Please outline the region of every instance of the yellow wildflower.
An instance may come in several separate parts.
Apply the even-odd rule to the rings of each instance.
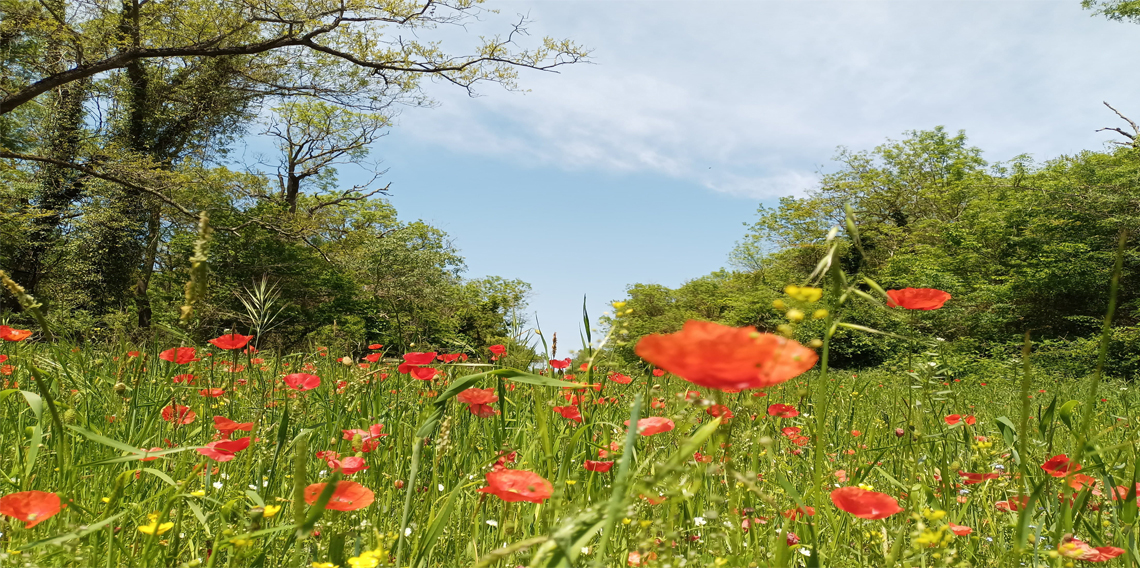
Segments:
[[[263,513],[263,517],[267,518],[271,518],[277,514],[283,507],[279,505],[265,505]]]

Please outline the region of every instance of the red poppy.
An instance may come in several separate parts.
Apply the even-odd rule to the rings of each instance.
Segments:
[[[318,387],[321,382],[321,378],[315,375],[303,373],[293,373],[283,377],[283,380],[288,387],[295,390],[302,391],[312,390]]]
[[[373,503],[374,495],[371,490],[353,481],[338,481],[332,495],[324,509],[328,510],[351,511],[361,509]],[[316,483],[306,487],[304,493],[304,499],[308,505],[313,505],[326,487],[327,483]]]
[[[471,413],[479,417],[488,417],[494,415],[494,411],[490,404],[498,401],[494,388],[483,389],[473,388],[469,388],[460,393],[456,398],[461,403],[468,404]]]
[[[378,350],[383,348],[382,344],[375,343],[377,344],[371,344],[367,347],[372,350]]]
[[[217,462],[227,462],[233,460],[236,453],[247,448],[251,442],[249,436],[235,440],[224,440],[207,443],[205,448],[197,448],[197,452]]]
[[[196,413],[188,407],[182,405],[168,406],[162,409],[161,414],[164,421],[173,422],[184,425],[192,423],[196,418]]]
[[[214,416],[213,418],[215,427],[219,432],[227,436],[238,430],[249,432],[253,429],[254,423],[239,423],[222,416]]]
[[[382,355],[381,353],[373,353],[365,356],[363,359],[371,363],[377,363],[380,359]]]
[[[406,374],[410,373],[412,369],[421,366],[431,364],[436,358],[438,352],[411,352],[403,355],[405,362],[398,365],[398,372]]]
[[[1075,490],[1080,491],[1086,486],[1095,486],[1097,482],[1096,478],[1080,473],[1070,475],[1066,480],[1065,483]]]
[[[576,406],[558,406],[553,408],[554,412],[558,413],[565,418],[576,422],[581,423],[583,418],[578,407]]]
[[[614,372],[609,374],[608,379],[616,383],[621,384],[631,384],[632,378],[619,372]]]
[[[126,355],[130,358],[136,358],[140,356],[142,354],[138,351],[128,351]],[[1,363],[3,361],[1,360],[0,360]]]
[[[345,475],[350,475],[363,470],[369,469],[363,457],[350,456],[342,459],[334,458],[328,460],[327,465],[334,471],[340,470]]]
[[[0,498],[0,515],[11,517],[26,523],[25,528],[31,528],[60,512],[61,508],[61,501],[58,495],[54,493],[33,490],[6,495]]]
[[[452,363],[461,358],[465,354],[458,353],[453,354],[442,354],[438,355],[438,359],[445,363]]]
[[[808,507],[799,507],[782,512],[782,515],[786,518],[797,520],[805,516],[814,516],[816,513],[814,507],[806,506]]]
[[[965,536],[971,534],[973,530],[972,528],[967,526],[959,525],[952,523],[948,523],[948,526],[952,532],[956,535],[961,536]]]
[[[180,383],[184,382],[189,385],[191,384],[196,380],[196,376],[191,374],[180,374],[172,377],[173,383]]]
[[[19,342],[26,339],[32,335],[32,331],[13,328],[5,325],[0,325],[0,339],[11,342]]]
[[[886,291],[888,298],[887,307],[901,307],[914,310],[933,310],[941,308],[952,296],[948,293],[940,290],[928,288],[905,288],[900,290],[890,290]]]
[[[1027,505],[1029,497],[1027,496],[1021,496],[1002,501],[998,501],[994,503],[996,509],[1005,512],[1016,512],[1021,510]]]
[[[388,434],[382,432],[384,425],[382,424],[373,424],[368,430],[354,429],[348,429],[342,430],[344,440],[352,440],[356,435],[360,435],[363,441],[367,441],[373,439],[387,436]]]
[[[671,419],[660,417],[648,417],[637,421],[638,433],[643,436],[649,436],[659,433],[671,431],[675,428],[675,424]],[[629,421],[625,420],[624,424],[629,427]]]
[[[163,351],[158,355],[160,359],[180,365],[187,364],[199,360],[196,356],[196,350],[192,347],[180,347],[173,348]]]
[[[492,345],[488,348],[494,355],[499,356],[503,355],[506,351],[506,346],[499,344],[495,344],[497,345]]]
[[[768,415],[780,418],[792,418],[798,416],[799,414],[798,410],[793,406],[785,404],[777,403],[769,406],[767,410]]]
[[[326,461],[339,459],[340,456],[337,452],[329,450],[325,450],[316,452],[315,456],[319,459],[326,460]]]
[[[719,404],[715,404],[706,409],[707,414],[714,417],[722,417],[723,415],[725,421],[731,419],[735,416],[727,406]]]
[[[637,355],[663,369],[695,384],[721,390],[763,388],[782,383],[810,369],[819,358],[816,353],[794,341],[777,335],[760,333],[753,327],[734,328],[711,322],[688,320],[680,332],[667,335],[652,334],[641,338],[635,349]]]
[[[787,437],[792,437],[799,434],[801,431],[801,429],[797,427],[785,427],[780,430]]]
[[[667,496],[653,496],[639,495],[639,497],[647,501],[651,505],[658,505],[665,502],[667,500]]]
[[[441,373],[438,369],[427,367],[413,367],[409,369],[410,375],[417,380],[426,381],[431,380]]]
[[[144,453],[146,451],[148,456],[150,452],[158,452],[164,449],[160,447],[153,447],[148,449],[141,449]],[[158,460],[159,456],[152,456],[150,457],[145,457],[138,460],[146,462]]]
[[[797,446],[803,446],[810,442],[810,438],[808,436],[798,435],[791,438],[791,442]]]
[[[481,488],[477,492],[495,495],[504,501],[511,502],[524,501],[534,503],[541,503],[552,495],[553,487],[551,483],[536,473],[528,471],[503,469],[499,471],[486,472],[485,476],[488,486]]]
[[[214,398],[221,397],[225,392],[225,388],[208,388],[199,390],[199,394],[203,396]]]
[[[570,358],[566,358],[561,360],[550,360],[549,365],[554,369],[565,369],[569,367],[571,363],[572,359]]]
[[[961,420],[961,416],[957,414],[952,414],[943,418],[945,423],[952,426],[958,424]]]
[[[903,511],[894,497],[886,494],[867,490],[857,487],[842,487],[831,492],[831,500],[836,507],[859,518],[874,520],[883,519]]]
[[[249,336],[233,333],[227,335],[223,335],[207,341],[211,344],[220,349],[227,350],[235,350],[244,348],[254,336],[250,335]]]
[[[0,355],[0,363],[5,363],[9,359],[7,355],[1,354]]]
[[[654,369],[651,374],[655,377],[659,377],[664,376],[665,372],[664,370],[660,369]]]
[[[975,416],[971,415],[964,417],[963,421],[968,425],[972,425],[976,424],[976,420]]]
[[[965,485],[982,483],[986,481],[1000,478],[1000,474],[996,473],[970,473],[962,471],[957,472]]]
[[[1065,454],[1060,454],[1052,457],[1039,467],[1044,470],[1051,476],[1059,478],[1064,477],[1070,473],[1080,470],[1081,466],[1072,462]]]
[[[1058,546],[1057,551],[1060,555],[1068,558],[1077,559],[1093,562],[1105,562],[1117,557],[1126,552],[1123,549],[1109,546],[1095,548],[1080,540],[1072,537],[1071,535],[1066,535]]]
[[[585,460],[584,464],[585,470],[596,472],[608,472],[613,466],[615,462],[613,461],[603,461]]]

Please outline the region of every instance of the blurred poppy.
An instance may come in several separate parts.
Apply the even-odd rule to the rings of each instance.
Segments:
[[[334,471],[340,470],[345,475],[350,475],[369,468],[362,457],[350,456],[342,459],[334,458],[327,461],[327,465]]]
[[[216,416],[213,417],[215,429],[228,437],[232,433],[239,430],[248,432],[252,431],[254,423],[239,423],[222,416]]]
[[[431,364],[437,356],[437,352],[411,352],[403,355],[405,362],[398,366],[398,372],[405,374],[409,374],[412,369],[425,365]]]
[[[411,367],[409,370],[411,376],[417,380],[426,381],[431,380],[441,373],[438,369],[427,367]]]
[[[249,336],[233,333],[227,335],[223,335],[207,341],[209,343],[220,349],[227,350],[235,350],[244,348],[254,336],[250,335]]]
[[[831,500],[836,507],[859,518],[874,520],[883,519],[903,511],[894,497],[886,494],[867,490],[853,486],[840,488],[830,492]]]
[[[160,447],[153,447],[148,449],[141,449],[142,451],[147,452],[148,457],[141,458],[139,461],[147,462],[152,461],[159,459],[159,456],[149,456],[149,452],[158,452],[164,449]]]
[[[478,417],[488,417],[494,415],[494,409],[489,405],[499,400],[495,393],[495,388],[480,389],[478,388],[469,388],[460,393],[456,398],[460,402],[469,405],[469,411]]]
[[[0,325],[0,339],[11,342],[19,342],[26,339],[32,335],[32,331],[28,330],[15,329],[6,325]]]
[[[1060,454],[1052,457],[1039,467],[1044,470],[1050,475],[1054,477],[1064,477],[1070,473],[1081,470],[1081,466],[1072,462],[1065,454]]]
[[[578,407],[576,406],[559,406],[553,407],[553,411],[559,414],[565,418],[576,422],[581,423],[583,418]]]
[[[660,369],[654,369],[651,374],[655,377],[659,377],[664,376],[665,372],[664,370]]]
[[[798,410],[793,406],[785,404],[777,403],[769,406],[767,410],[768,415],[780,418],[792,418],[798,416],[799,414]]]
[[[459,353],[453,354],[442,354],[438,355],[438,359],[445,363],[452,363],[459,359],[464,355]]]
[[[972,415],[971,415],[964,417],[963,421],[968,425],[972,425],[976,424],[976,417]]]
[[[174,422],[178,424],[191,424],[196,418],[196,413],[188,407],[182,405],[168,406],[162,409],[161,414],[164,421],[169,422]]]
[[[1000,474],[996,473],[970,473],[959,470],[958,474],[964,484],[968,485],[982,483],[986,481],[1000,478]]]
[[[675,424],[671,419],[660,417],[650,417],[638,420],[637,424],[638,428],[638,433],[643,436],[650,436],[659,433],[671,431],[675,428]],[[629,421],[625,420],[624,424],[629,427]]]
[[[373,503],[374,495],[371,490],[353,481],[338,481],[330,499],[325,507],[326,510],[350,511],[361,509]],[[308,504],[313,506],[328,483],[316,483],[306,487],[304,491],[304,500]]]
[[[1019,497],[1014,497],[1007,500],[999,501],[994,503],[996,509],[1005,512],[1016,512],[1021,510],[1027,505],[1029,497],[1027,496],[1023,496]]]
[[[715,404],[706,409],[706,414],[715,417],[724,417],[725,422],[735,416],[727,406],[719,404]]]
[[[948,293],[940,290],[928,288],[905,288],[900,290],[890,290],[886,291],[888,298],[887,307],[901,307],[914,310],[933,310],[941,308],[952,296]]]
[[[503,355],[506,351],[506,346],[499,344],[495,344],[497,345],[492,345],[488,348],[494,355],[499,356]]]
[[[782,515],[786,518],[794,520],[798,520],[806,516],[814,516],[816,513],[814,507],[806,506],[808,507],[798,507],[784,511]]]
[[[382,344],[375,343],[377,344],[371,344],[367,347],[372,350],[378,350],[383,348]]]
[[[664,400],[660,398],[654,398],[650,404],[651,408],[656,409],[661,409],[665,408],[666,404]]]
[[[554,369],[565,369],[569,367],[572,361],[571,357],[560,360],[550,360],[549,365]]]
[[[233,460],[236,453],[247,448],[251,442],[249,436],[235,440],[224,440],[207,443],[205,448],[201,448],[195,449],[198,453],[211,459],[218,462],[227,462]]]
[[[485,476],[488,486],[477,490],[481,493],[492,494],[507,502],[513,502],[524,501],[534,503],[541,503],[552,495],[553,488],[551,483],[534,472],[522,470],[512,470],[504,469],[500,471],[487,472]]]
[[[609,380],[619,384],[631,384],[632,378],[628,376],[617,372],[613,372],[608,375]]]
[[[327,461],[332,460],[336,460],[340,457],[338,453],[334,451],[329,450],[325,450],[316,452],[315,456],[319,459]]]
[[[362,359],[371,363],[377,363],[380,359],[382,355],[381,353],[374,353],[364,356]]]
[[[192,384],[195,380],[197,376],[190,374],[180,374],[178,375],[174,375],[172,378],[173,383],[181,383]]]
[[[320,377],[315,375],[303,373],[293,373],[283,377],[283,380],[289,388],[300,391],[306,391],[315,389],[320,385],[321,381]]]
[[[160,359],[180,365],[200,360],[196,356],[196,350],[192,347],[179,347],[173,348],[163,351],[158,355]]]
[[[1126,552],[1123,549],[1109,546],[1099,547],[1093,547],[1078,539],[1074,538],[1070,535],[1066,535],[1058,546],[1057,551],[1060,555],[1069,558],[1083,560],[1091,562],[1105,562],[1117,557]]]
[[[61,501],[58,495],[54,493],[33,490],[6,495],[0,498],[0,515],[8,516],[26,523],[25,528],[31,528],[60,512],[61,508]]]
[[[957,414],[952,414],[943,418],[945,423],[952,426],[957,424],[961,421],[961,416]]]
[[[585,460],[584,464],[585,470],[596,472],[608,472],[613,466],[615,462],[611,461],[603,461]]]
[[[356,435],[360,435],[364,441],[387,436],[388,434],[382,432],[384,425],[382,424],[373,424],[368,430],[354,429],[348,429],[342,430],[344,440],[352,440]]]
[[[785,436],[790,437],[797,435],[801,432],[801,429],[797,427],[785,427],[780,430]]]
[[[142,354],[138,351],[128,351],[126,355],[130,358],[136,358],[140,356]],[[3,361],[1,360],[0,360],[1,363]]]
[[[492,471],[501,471],[505,469],[508,463],[515,463],[517,456],[517,451],[513,451],[508,453],[501,453],[494,463],[492,465]]]
[[[666,335],[654,334],[642,337],[635,347],[636,354],[651,363],[692,383],[721,390],[763,388],[784,382],[812,368],[819,357],[816,353],[794,341],[777,335],[759,332],[753,327],[736,328],[706,321],[688,320],[680,332]]]
[[[208,388],[199,390],[199,394],[203,396],[214,398],[221,397],[225,392],[225,388]]]
[[[971,534],[973,530],[972,528],[967,526],[959,525],[952,523],[948,523],[948,526],[953,534],[960,536],[965,536]]]

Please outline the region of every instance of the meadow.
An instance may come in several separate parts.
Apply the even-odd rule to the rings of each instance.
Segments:
[[[380,344],[350,353],[319,346],[300,353],[258,352],[255,337],[231,333],[197,346],[174,331],[147,346],[72,344],[4,325],[0,401],[2,566],[300,566],[313,568],[395,566],[1073,566],[1081,562],[1136,563],[1137,477],[1135,386],[1095,375],[1064,381],[1034,369],[1029,337],[1022,357],[973,367],[943,353],[937,340],[916,339],[906,367],[850,372],[826,367],[832,332],[806,347],[786,338],[798,323],[815,317],[838,329],[844,303],[858,297],[922,315],[953,299],[936,289],[879,291],[873,281],[852,282],[825,258],[815,274],[824,288],[790,286],[772,308],[784,312],[788,325],[775,335],[708,322],[690,322],[676,334],[647,336],[636,345],[645,365],[617,368],[607,362],[608,343],[620,341],[625,305],[617,301],[605,338],[584,337],[582,349],[565,358],[538,333],[546,362],[512,368],[512,353],[500,344],[472,354],[425,350],[397,354]],[[1120,252],[1110,298],[1116,297]]]

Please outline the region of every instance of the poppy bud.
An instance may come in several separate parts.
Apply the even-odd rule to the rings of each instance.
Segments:
[[[397,489],[402,489],[405,485],[404,481],[400,480],[395,480],[394,484]]]
[[[127,385],[121,382],[117,382],[113,387],[114,392],[121,395],[127,390]]]
[[[790,531],[786,533],[786,541],[788,546],[792,546],[797,544],[800,542],[800,538],[794,533]]]
[[[906,431],[902,428],[897,428],[896,427],[895,432],[896,437],[900,437],[904,436],[905,432]]]

